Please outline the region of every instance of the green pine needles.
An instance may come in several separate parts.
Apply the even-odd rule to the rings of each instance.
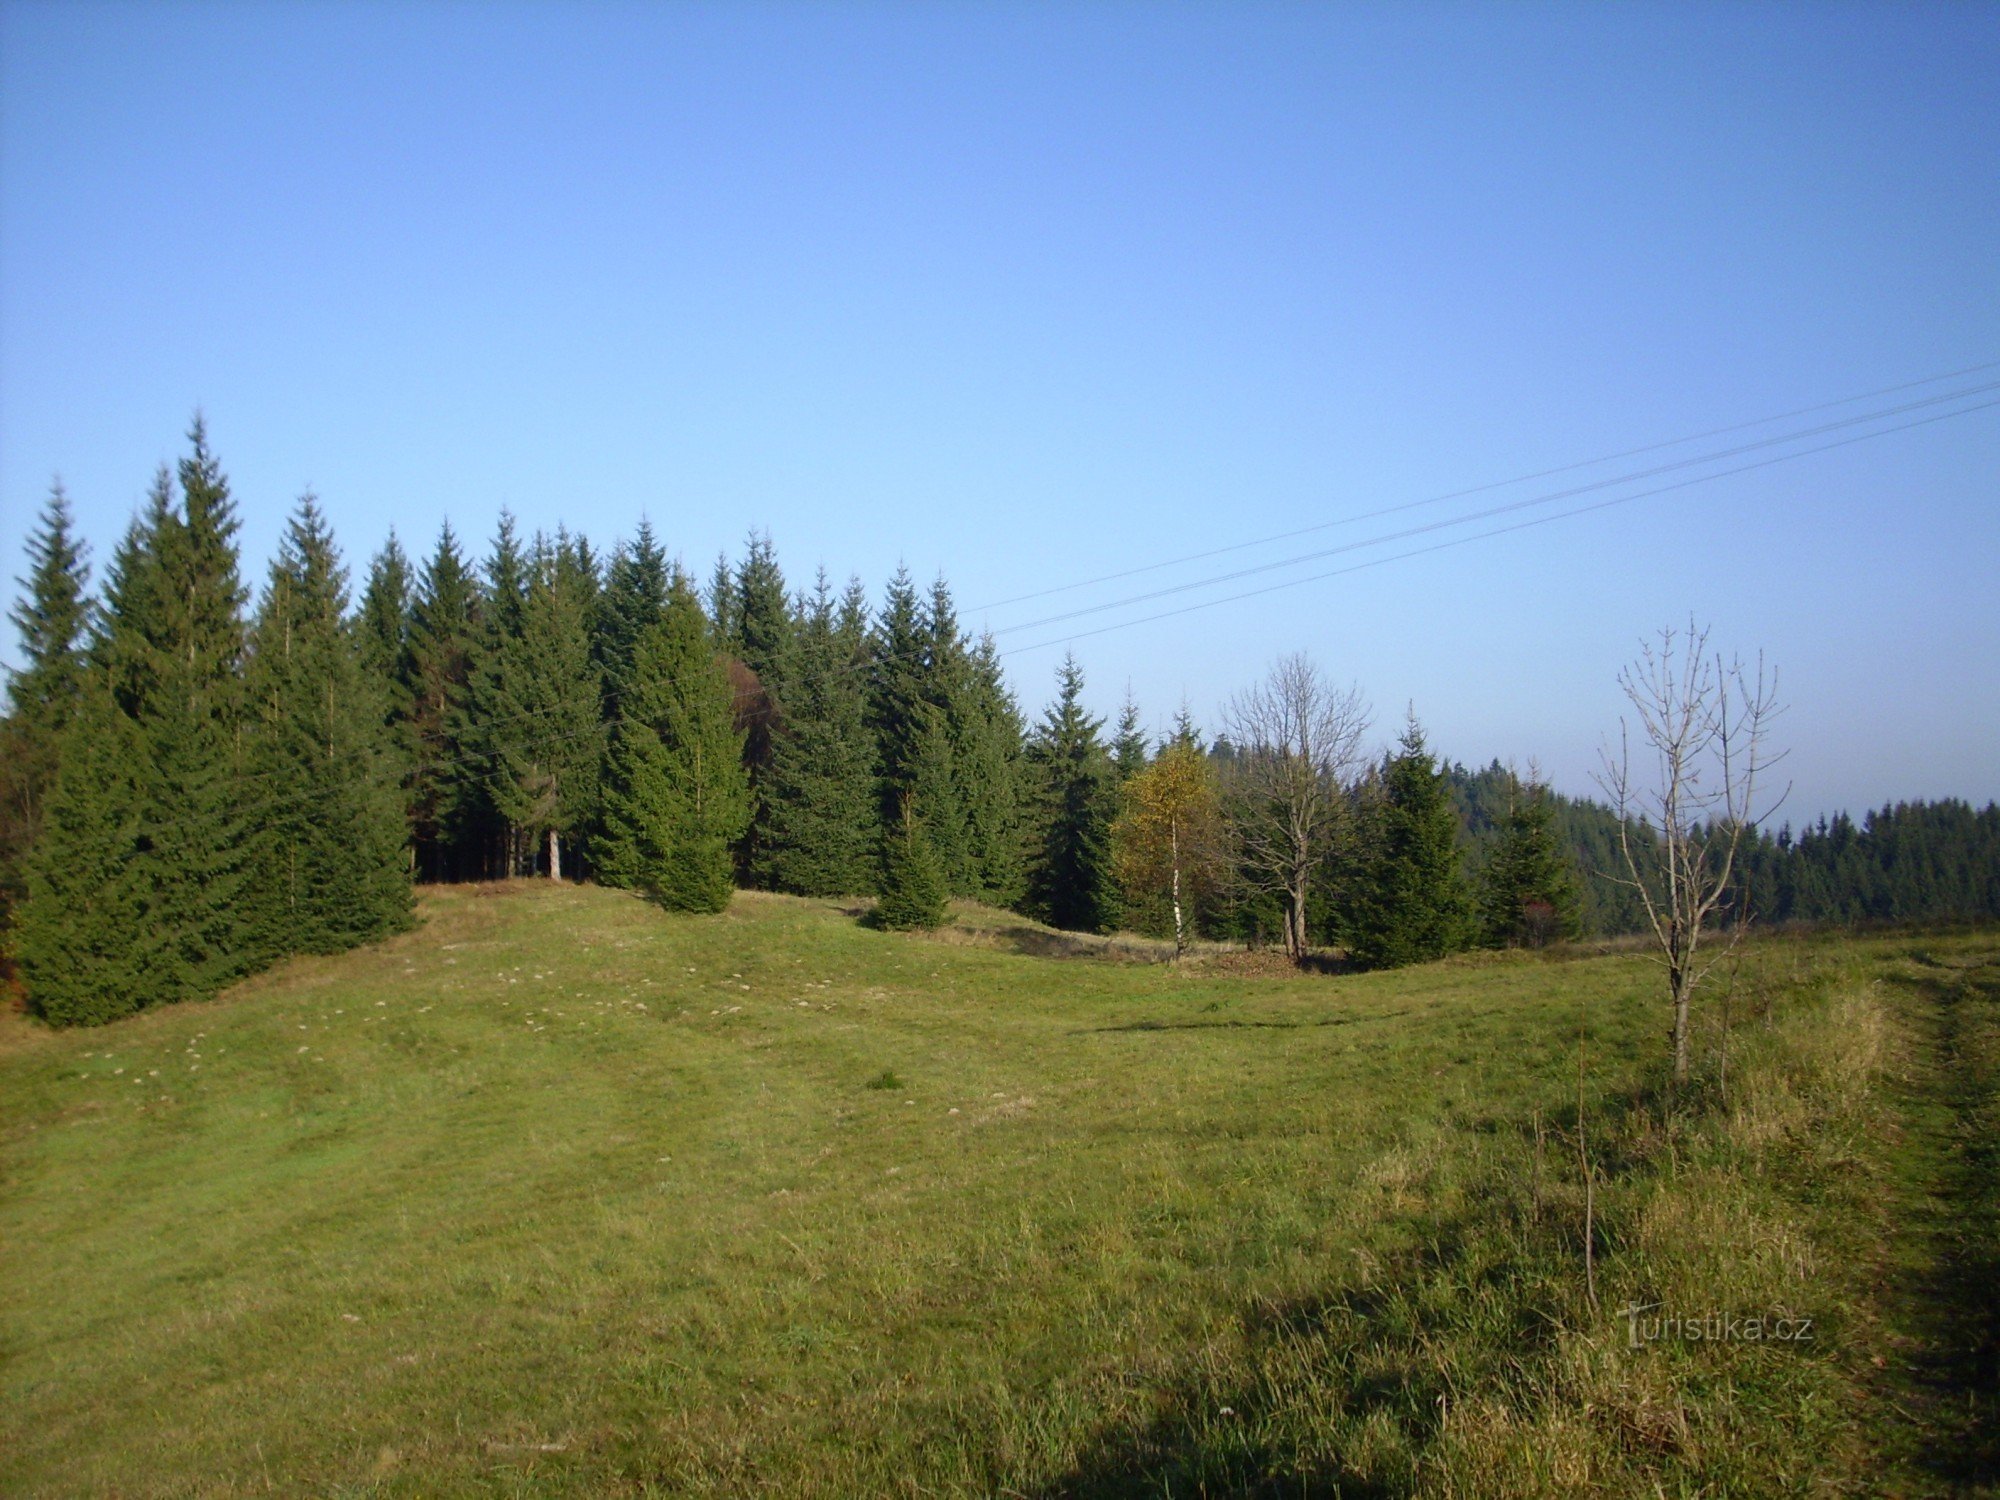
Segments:
[[[942,864],[924,821],[918,816],[913,797],[904,801],[901,820],[885,842],[881,895],[874,914],[876,925],[888,931],[932,930],[944,924],[948,914],[948,885]]]
[[[1532,780],[1524,787],[1516,783],[1498,842],[1482,873],[1479,891],[1479,913],[1484,943],[1494,947],[1543,947],[1554,941],[1573,939],[1581,933],[1580,899],[1572,859],[1557,829],[1554,810],[1544,786]]]
[[[1028,859],[1025,908],[1029,914],[1063,930],[1102,932],[1113,924],[1119,911],[1110,832],[1117,810],[1115,769],[1101,738],[1102,721],[1089,715],[1082,706],[1083,673],[1073,657],[1066,657],[1058,675],[1058,699],[1047,711],[1026,752],[1034,793],[1035,842]]]
[[[332,953],[407,927],[413,906],[404,853],[406,833],[381,688],[364,667],[359,637],[343,624],[346,608],[345,576],[331,534],[313,496],[304,496],[282,539],[253,628],[247,683],[247,763],[260,784],[261,811],[248,832],[249,876],[241,905],[249,950],[265,961],[293,952]]]
[[[1470,936],[1470,911],[1458,841],[1458,820],[1444,780],[1413,716],[1408,721],[1397,752],[1384,769],[1380,796],[1364,818],[1359,877],[1350,910],[1349,956],[1367,967],[1390,967],[1440,958],[1465,947]]]
[[[791,645],[785,676],[787,694],[782,722],[773,733],[765,789],[767,820],[759,850],[761,880],[776,889],[814,897],[868,893],[876,888],[878,832],[874,768],[875,742],[867,724],[864,682],[866,613],[857,582],[837,605],[823,570]]]
[[[751,810],[750,787],[742,761],[743,733],[735,724],[732,686],[698,603],[683,584],[676,583],[661,618],[640,636],[606,764],[604,828],[597,867],[605,880],[637,891],[671,911],[714,913],[726,909],[734,886],[734,846],[748,828]]]
[[[80,702],[58,746],[60,766],[25,866],[25,890],[12,936],[36,1011],[58,1024],[103,1022],[155,1005],[209,996],[235,978],[288,953],[334,951],[406,926],[411,908],[402,805],[385,739],[386,716],[372,691],[355,634],[345,625],[345,576],[316,502],[303,500],[281,546],[253,629],[245,630],[235,542],[237,522],[227,483],[197,419],[177,479],[161,471],[145,510],[116,551],[96,629],[87,646],[71,646]]]

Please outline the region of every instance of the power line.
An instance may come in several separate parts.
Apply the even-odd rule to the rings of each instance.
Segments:
[[[1001,656],[1022,654],[1313,583],[1594,512],[1862,442],[1999,406],[2000,398],[1953,411],[1940,413],[1873,432],[1859,434],[1794,453],[1782,454],[1712,474],[1696,476],[1650,490],[1614,497],[1551,515],[1537,517],[1477,533],[1311,575],[1027,645],[1009,648]]]
[[[2000,382],[1991,382],[1700,455],[1412,527],[1373,538],[1343,544],[1150,591],[998,628],[993,633],[1001,635],[1037,628],[1266,573],[1402,539],[1611,488],[1785,444],[1999,389]],[[1384,516],[1409,507],[1405,505],[1373,513]]]
[[[1429,497],[1404,502],[1303,527],[1013,596],[970,608],[967,614],[980,614],[1021,603],[1225,555],[1414,509],[1502,489],[1762,426],[1999,368],[2000,361],[1991,361],[1749,421],[1711,429],[1689,435]]]

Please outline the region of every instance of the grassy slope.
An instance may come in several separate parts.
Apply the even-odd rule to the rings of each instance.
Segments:
[[[1657,975],[1636,958],[1470,961],[1356,978],[1259,978],[1023,955],[1044,940],[981,916],[993,947],[870,933],[829,905],[746,895],[721,919],[672,919],[613,892],[530,886],[426,892],[422,930],[361,954],[295,963],[216,1002],[62,1036],[13,1027],[1,1051],[0,1488],[27,1493],[803,1493],[1189,1493],[1269,1482],[1274,1493],[1520,1492],[1585,1486],[1638,1495],[1868,1489],[1890,1462],[1913,1493],[1941,1482],[1890,1412],[1917,1400],[1874,1361],[1930,1263],[1875,1267],[1899,1202],[1881,1184],[1937,1185],[1922,1140],[1888,1130],[1927,1043],[1911,944],[1769,945],[1741,976],[1743,1003],[1772,1000],[1777,1026],[1746,1028],[1732,1067],[1732,1107],[1669,1131],[1640,1086],[1639,1052],[1658,1050]],[[1625,1299],[1747,1313],[1790,1307],[1820,1319],[1811,1348],[1625,1347]],[[1581,1191],[1559,1128],[1573,1120],[1578,1017],[1588,1015],[1602,1251],[1599,1311],[1580,1286]],[[1966,968],[1996,944],[1933,940],[1923,960]]]

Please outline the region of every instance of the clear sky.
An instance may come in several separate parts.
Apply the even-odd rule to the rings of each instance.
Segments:
[[[1581,792],[1621,708],[1614,675],[1645,633],[1690,616],[1782,667],[1797,814],[1931,796],[2000,797],[2000,410],[1992,407],[1538,526],[1102,634],[1083,632],[1994,400],[1996,390],[1557,502],[1041,628],[1029,622],[2000,380],[1994,368],[1726,436],[1018,604],[1017,596],[2000,361],[2000,6],[1964,5],[710,5],[32,4],[0,2],[0,546],[9,572],[58,472],[101,561],[199,406],[243,508],[246,574],[259,579],[285,512],[314,487],[358,572],[392,526],[421,554],[445,518],[482,549],[503,504],[530,530],[566,524],[608,544],[646,516],[699,575],[752,526],[770,529],[790,577],[947,573],[969,624],[995,627],[1025,707],[1040,710],[1069,631],[1099,710],[1113,713],[1128,685],[1155,724],[1185,700],[1203,725],[1278,652],[1300,648],[1371,696],[1386,743],[1409,703],[1451,758],[1539,760],[1561,788]]]

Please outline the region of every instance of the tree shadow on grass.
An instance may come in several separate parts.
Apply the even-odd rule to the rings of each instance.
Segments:
[[[1447,1229],[1392,1269],[1390,1283],[1341,1289],[1329,1295],[1254,1306],[1241,1319],[1253,1366],[1265,1365],[1285,1348],[1313,1348],[1337,1407],[1302,1425],[1297,1414],[1268,1412],[1260,1388],[1225,1389],[1197,1378],[1184,1381],[1164,1393],[1148,1419],[1106,1428],[1068,1470],[1030,1493],[1040,1500],[1123,1500],[1127,1497],[1227,1496],[1321,1500],[1386,1500],[1415,1492],[1418,1457],[1438,1436],[1447,1388],[1444,1373],[1425,1351],[1434,1333],[1420,1309],[1395,1289],[1429,1276],[1450,1275],[1463,1252],[1460,1235]],[[1380,1437],[1385,1430],[1395,1435],[1385,1450]]]
[[[1224,1029],[1296,1029],[1353,1025],[1392,1020],[1408,1015],[1408,1010],[1395,1012],[1353,1016],[1322,1016],[1295,1020],[1226,1018],[1210,1020],[1165,1021],[1149,1019],[1084,1029],[1085,1034],[1108,1033],[1192,1031]]]
[[[1248,1378],[1228,1387],[1194,1372],[1162,1390],[1147,1416],[1105,1427],[1065,1471],[1029,1493],[1037,1500],[1188,1496],[1299,1497],[1377,1500],[1419,1493],[1425,1459],[1438,1442],[1448,1406],[1469,1390],[1496,1394],[1513,1389],[1530,1402],[1539,1371],[1559,1353],[1563,1332],[1581,1313],[1583,1204],[1574,1182],[1557,1182],[1553,1142],[1548,1189],[1509,1176],[1469,1184],[1459,1207],[1448,1213],[1419,1212],[1408,1220],[1404,1248],[1383,1252],[1364,1281],[1285,1301],[1250,1302],[1238,1315],[1244,1368],[1308,1382],[1271,1411],[1273,1379]],[[1648,1169],[1647,1132],[1662,1103],[1656,1089],[1642,1085],[1594,1100],[1593,1159],[1600,1181]],[[1600,1261],[1621,1251],[1624,1228],[1600,1204],[1596,1230]],[[1535,1140],[1535,1117],[1510,1114],[1495,1127]],[[1546,1132],[1554,1110],[1540,1115]]]
[[[1923,1245],[1925,1264],[1903,1289],[1902,1299],[1919,1348],[1909,1365],[1904,1404],[1914,1409],[1928,1435],[1914,1450],[1917,1465],[1958,1492],[1987,1493],[2000,1489],[2000,1143],[1982,1123],[2000,1114],[2000,966],[1965,969],[1933,963],[1922,976],[1899,977],[1931,1009],[1927,1040],[1935,1066],[1918,1070],[1916,1134],[1928,1135],[1928,1190],[1913,1194],[1909,1227]]]

